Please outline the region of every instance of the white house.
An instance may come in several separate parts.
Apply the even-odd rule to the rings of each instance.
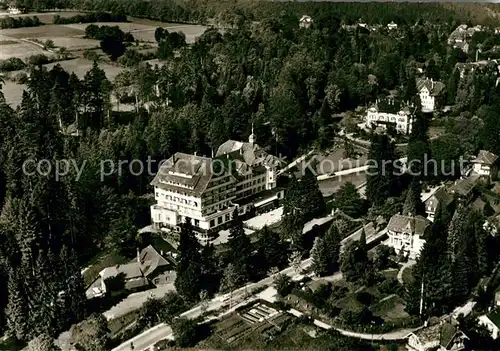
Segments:
[[[21,14],[21,12],[19,8],[12,6],[11,5],[8,9],[9,14],[16,15]]]
[[[432,326],[425,327],[409,334],[406,348],[410,351],[428,351],[432,350],[443,351],[457,351],[464,350],[466,341],[469,339],[464,333],[448,322],[441,321],[441,322]]]
[[[416,259],[419,255],[425,243],[424,237],[428,234],[431,228],[431,222],[422,216],[409,216],[397,214],[392,216],[387,226],[387,232],[389,237],[388,246],[393,247],[398,254],[401,250],[412,259]]]
[[[390,125],[394,126],[397,133],[402,134],[411,134],[413,123],[413,114],[410,106],[403,106],[403,104],[397,101],[391,99],[386,101],[378,101],[371,107],[367,111],[365,122],[366,126],[373,128],[380,126],[385,126]]]
[[[417,88],[420,98],[423,112],[434,112],[438,105],[436,99],[443,93],[444,89],[444,84],[440,82],[425,78],[426,79],[417,79]]]
[[[425,206],[425,210],[427,217],[430,221],[434,221],[435,214],[438,207],[440,204],[443,208],[447,206],[453,202],[453,198],[452,194],[448,193],[445,187],[441,187],[431,196],[426,200],[424,204]]]
[[[500,329],[500,312],[499,310],[495,310],[487,314],[479,316],[478,319],[479,324],[480,324],[486,327],[490,333],[490,334],[493,339],[497,339],[499,337]]]
[[[498,170],[497,164],[498,156],[488,151],[484,150],[480,150],[478,156],[472,161],[473,167],[473,172],[480,176],[487,177],[493,180],[497,177]]]
[[[391,21],[388,25],[387,23],[387,28],[390,30],[397,29],[398,27],[398,26],[395,22]]]
[[[312,26],[313,22],[313,21],[311,17],[307,15],[304,15],[300,18],[299,23],[299,27],[302,28],[309,28]]]
[[[161,166],[157,174],[151,183],[154,187],[156,204],[151,206],[151,215],[153,226],[157,229],[179,229],[180,224],[190,220],[196,231],[204,234],[198,237],[206,241],[208,232],[221,229],[225,225],[232,220],[232,213],[237,209],[240,214],[245,213],[249,208],[266,206],[275,201],[283,198],[284,191],[277,188],[277,168],[280,160],[266,152],[255,143],[255,137],[252,132],[248,143],[230,140],[220,146],[215,157],[210,158],[180,153],[176,153],[165,163]]]

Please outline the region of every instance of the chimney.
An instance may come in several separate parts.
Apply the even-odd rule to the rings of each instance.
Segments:
[[[137,262],[140,266],[141,263],[140,258],[140,251],[138,247],[136,248],[137,256]]]

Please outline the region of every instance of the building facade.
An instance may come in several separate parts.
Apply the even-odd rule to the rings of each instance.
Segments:
[[[366,126],[373,128],[380,126],[386,126],[390,125],[393,126],[398,134],[411,134],[413,122],[413,114],[411,111],[411,107],[402,105],[402,103],[392,100],[386,101],[377,101],[376,104],[369,108],[366,115]]]
[[[440,100],[444,90],[444,84],[440,82],[425,78],[426,79],[417,79],[417,88],[418,92],[421,102],[422,107],[422,111],[429,113],[434,112],[436,108],[438,108]]]
[[[425,206],[425,210],[427,217],[430,221],[434,221],[435,215],[439,205],[443,208],[445,208],[450,205],[453,201],[453,196],[447,192],[447,189],[443,186],[437,190],[434,194],[427,199],[424,204]]]
[[[432,326],[422,328],[409,334],[408,341],[406,346],[407,350],[412,351],[458,351],[465,350],[467,342],[469,339],[466,335],[455,326],[447,322],[441,321],[440,323]]]
[[[482,177],[486,177],[492,180],[496,178],[498,173],[497,164],[498,156],[488,151],[480,150],[477,157],[472,161],[473,167],[473,172],[478,175]]]
[[[197,232],[205,233],[220,229],[232,220],[232,213],[240,207],[239,203],[245,203],[246,208],[252,205],[264,205],[267,199],[273,200],[282,197],[283,190],[277,189],[277,171],[279,160],[266,152],[255,143],[255,137],[252,133],[248,143],[230,140],[220,146],[215,157],[210,158],[180,153],[176,153],[161,167],[152,182],[154,188],[156,204],[151,206],[151,215],[153,226],[157,229],[178,229],[180,224],[189,220]],[[243,200],[255,198],[255,202]]]
[[[387,228],[387,232],[389,237],[388,246],[393,247],[398,254],[401,250],[411,259],[416,259],[419,255],[425,243],[425,239],[424,238],[431,228],[430,223],[432,222],[421,216],[410,216],[395,214],[389,221]]]
[[[299,23],[299,27],[301,28],[305,28],[307,29],[311,27],[313,23],[313,21],[311,17],[307,15],[304,15],[300,18]]]

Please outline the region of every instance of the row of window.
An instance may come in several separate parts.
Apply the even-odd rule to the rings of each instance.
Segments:
[[[210,222],[210,228],[217,226],[215,225],[220,225],[227,222],[231,220],[231,216],[230,214],[226,214],[226,215],[215,218],[217,219],[212,219]]]
[[[175,203],[177,202],[183,204],[185,204],[191,206],[198,207],[198,203],[195,201],[185,199],[174,196],[162,194],[165,200],[167,200]],[[160,194],[157,190],[156,195],[157,196],[155,197],[160,198]]]

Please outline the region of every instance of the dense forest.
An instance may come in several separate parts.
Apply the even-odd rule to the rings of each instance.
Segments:
[[[157,31],[163,65],[137,64],[110,82],[96,62],[82,80],[56,66],[50,70],[34,65],[20,106],[14,110],[0,98],[0,189],[2,208],[0,219],[1,296],[3,330],[25,342],[41,334],[55,337],[88,314],[80,270],[95,253],[111,248],[134,256],[137,228],[149,224],[148,201],[150,175],[145,172],[137,176],[127,162],[165,159],[178,151],[208,155],[227,139],[247,140],[253,123],[259,144],[291,159],[314,146],[322,150],[332,145],[337,127],[331,115],[368,105],[379,97],[394,93],[406,100],[414,100],[419,69],[448,86],[447,101],[457,107],[442,121],[447,133],[441,139],[427,140],[424,126],[410,139],[409,158],[418,158],[429,149],[434,157],[454,161],[463,153],[472,154],[482,147],[499,154],[498,89],[490,75],[471,71],[461,80],[455,65],[471,59],[465,54],[447,45],[447,39],[463,16],[440,5],[386,4],[283,4],[271,2],[228,10],[216,17],[213,8],[200,6],[196,1],[183,6],[167,1],[101,1],[77,3],[37,3],[39,8],[70,7],[118,13],[167,21],[204,22],[214,17],[227,27],[223,35],[215,29],[209,29],[189,48],[180,36]],[[293,247],[282,248],[280,239],[263,230],[262,243],[275,242],[272,246],[261,245],[255,254],[240,225],[235,227],[229,254],[220,258],[224,272],[212,265],[210,248],[200,251],[190,228],[184,228],[179,267],[178,291],[189,301],[198,301],[201,289],[213,294],[221,287],[225,292],[245,281],[265,275],[270,268],[286,266],[288,258],[277,253],[306,251],[297,234],[304,222],[325,209],[313,176],[307,175],[301,188],[293,180],[286,198],[284,227]],[[429,243],[427,251],[452,240],[457,252],[442,259],[468,282],[466,287],[452,286],[447,293],[456,297],[452,302],[462,302],[479,275],[492,268],[486,254],[469,253],[464,233],[471,228],[470,217],[459,210],[449,221],[449,239]],[[369,182],[368,197],[373,212],[387,212],[387,198],[401,197],[410,182],[374,176]],[[397,158],[390,140],[374,140],[372,158]],[[374,24],[399,23],[398,30],[345,29],[341,26],[359,20]],[[338,245],[339,236],[334,230],[315,249],[324,253]],[[83,168],[71,167],[61,180],[53,171],[64,158]],[[36,174],[22,171],[26,160],[47,160]],[[298,19],[304,12],[314,17],[314,25],[310,30],[298,28]],[[112,99],[135,104],[135,111],[121,114]],[[112,160],[115,172],[101,179],[102,160]],[[328,273],[338,268],[337,251],[325,258],[336,263],[317,268]],[[473,262],[477,270],[463,268],[463,256]],[[472,228],[476,242],[484,239],[480,228]],[[66,132],[71,126],[79,131],[77,138]],[[441,262],[429,262],[418,267],[437,267]],[[98,36],[101,28],[91,27],[91,33]],[[430,304],[443,302],[429,295]],[[201,286],[202,281],[212,281],[214,286]],[[407,207],[416,208],[419,204],[408,202]],[[355,274],[367,267],[364,261]],[[26,8],[37,8],[31,3],[25,2]],[[429,284],[438,279],[428,275]]]

